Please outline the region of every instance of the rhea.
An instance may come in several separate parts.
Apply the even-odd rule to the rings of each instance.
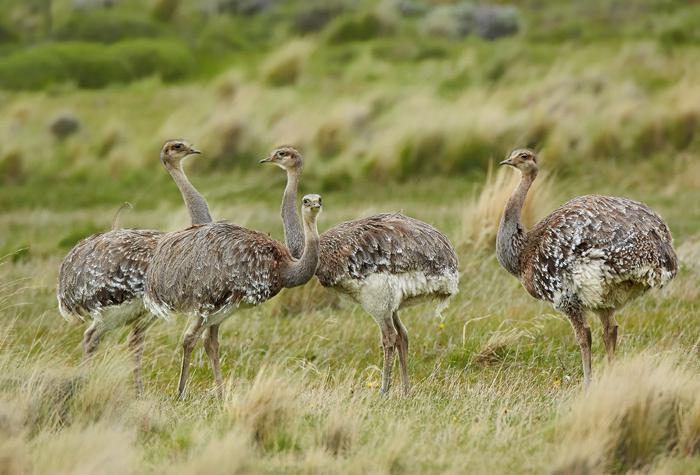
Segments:
[[[365,311],[373,317],[380,329],[383,352],[383,362],[381,392],[386,394],[390,387],[395,354],[398,354],[403,394],[409,394],[408,359],[409,342],[407,329],[399,318],[399,310],[407,306],[424,301],[436,302],[436,313],[440,314],[458,288],[458,261],[455,250],[445,235],[427,223],[396,213],[385,213],[339,224],[320,235],[320,261],[316,275],[322,285],[346,295],[360,304]],[[295,208],[296,195],[303,167],[303,156],[292,147],[284,146],[275,150],[261,162],[274,164],[286,171],[287,181],[281,208],[285,239],[293,255],[299,255],[304,249],[300,229],[300,220]]]
[[[156,315],[165,318],[174,313],[188,316],[189,320],[182,344],[182,362],[178,387],[178,398],[184,398],[190,363],[191,354],[198,339],[204,334],[204,343],[219,393],[223,390],[223,382],[220,367],[218,333],[220,324],[236,310],[257,306],[273,297],[283,289],[303,285],[315,275],[319,259],[319,240],[316,221],[322,207],[321,196],[313,194],[304,197],[302,201],[304,252],[296,259],[284,245],[262,233],[226,222],[218,222],[167,234],[159,242],[146,275],[146,306]]]
[[[585,387],[591,382],[591,332],[586,319],[586,312],[594,312],[602,322],[604,343],[609,361],[613,359],[617,343],[618,327],[614,314],[629,301],[650,289],[664,286],[676,275],[678,266],[669,228],[660,216],[644,204],[627,198],[592,195],[578,197],[562,205],[528,231],[521,225],[520,216],[527,193],[538,174],[537,155],[530,150],[518,149],[500,164],[516,168],[521,174],[521,182],[509,198],[500,222],[496,245],[498,262],[510,273],[517,277],[531,296],[549,302],[568,317],[581,350]]]
[[[163,233],[159,231],[134,229],[119,229],[116,216],[111,231],[97,234],[87,237],[74,246],[64,259],[59,270],[57,296],[60,314],[68,320],[89,318],[93,321],[84,333],[82,346],[84,359],[88,359],[96,350],[101,339],[106,332],[129,324],[132,328],[127,342],[134,358],[134,375],[137,392],[142,394],[141,365],[145,332],[153,320],[142,304],[145,274],[156,246]],[[165,143],[160,154],[161,161],[176,183],[186,204],[193,226],[211,222],[207,203],[188,180],[182,169],[182,162],[186,157],[201,153],[184,140],[172,140]]]

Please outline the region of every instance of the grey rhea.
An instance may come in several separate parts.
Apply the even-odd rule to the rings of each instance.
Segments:
[[[582,355],[585,387],[591,382],[591,332],[586,320],[586,313],[591,310],[600,318],[603,328],[603,336],[608,358],[613,359],[619,330],[613,313],[632,299],[652,288],[664,286],[677,274],[678,265],[669,228],[661,217],[644,204],[626,198],[591,195],[582,196],[565,203],[526,232],[520,221],[521,211],[528,191],[538,173],[537,155],[532,151],[520,149],[514,151],[501,164],[517,168],[521,174],[521,182],[509,199],[500,222],[496,244],[498,262],[509,272],[518,278],[529,294],[538,299],[547,301],[569,318]]]
[[[380,328],[384,356],[381,392],[386,393],[390,386],[395,353],[398,353],[401,379],[404,395],[410,391],[408,372],[408,332],[399,317],[399,310],[408,305],[428,300],[436,301],[438,314],[446,307],[450,298],[458,292],[458,260],[453,246],[445,235],[427,223],[396,213],[385,213],[339,224],[320,235],[320,261],[316,274],[321,284],[348,296],[360,304],[364,310],[372,316]],[[282,212],[285,235],[289,248],[300,252],[299,217],[294,208],[298,185],[303,166],[303,159],[300,153],[292,147],[284,146],[275,150],[262,162],[275,164],[287,172],[287,183],[283,197]]]
[[[304,250],[297,260],[284,245],[262,233],[244,228],[227,222],[218,222],[166,234],[159,242],[146,275],[145,305],[156,315],[166,318],[171,314],[184,314],[190,318],[183,340],[182,362],[178,388],[178,398],[184,398],[192,351],[199,337],[204,333],[204,343],[219,393],[224,388],[220,369],[218,333],[220,323],[237,309],[256,306],[275,296],[281,289],[302,285],[314,276],[319,258],[319,241],[316,221],[321,209],[321,196],[308,194],[303,200],[303,214]]]
[[[64,259],[59,269],[57,296],[60,314],[68,320],[75,319],[83,321],[87,318],[93,320],[83,336],[84,358],[88,358],[94,353],[103,335],[108,331],[124,325],[132,325],[128,341],[135,360],[134,375],[138,394],[143,392],[140,370],[145,331],[154,320],[144,308],[142,301],[145,274],[156,246],[163,233],[153,230],[117,229],[117,221],[115,216],[112,230],[87,237],[74,246]],[[183,140],[173,140],[165,143],[161,150],[160,158],[179,188],[186,204],[193,224],[202,224],[211,220],[206,202],[187,179],[182,170],[182,162],[185,157],[200,153]]]

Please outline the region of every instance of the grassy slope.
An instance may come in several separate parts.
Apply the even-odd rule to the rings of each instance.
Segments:
[[[629,41],[616,38],[585,42],[437,42],[448,56],[418,61],[396,58],[415,45],[406,36],[330,48],[316,37],[286,45],[264,57],[251,57],[217,79],[165,87],[153,80],[93,92],[58,87],[45,93],[0,93],[0,139],[3,161],[12,152],[21,156],[22,169],[0,185],[0,251],[9,255],[0,262],[0,317],[6,322],[0,334],[0,464],[21,471],[68,473],[159,473],[171,469],[177,473],[288,472],[306,473],[547,472],[559,467],[563,473],[621,472],[638,467],[665,474],[699,471],[700,407],[697,394],[700,291],[700,172],[695,134],[686,132],[700,114],[697,98],[697,47],[668,48],[637,33]],[[173,401],[183,322],[159,323],[150,331],[144,361],[148,396],[134,400],[123,330],[108,336],[93,363],[80,366],[81,327],[59,320],[53,290],[58,262],[78,238],[106,227],[121,200],[134,201],[137,210],[123,215],[125,226],[177,229],[187,224],[178,194],[156,160],[160,140],[184,134],[206,154],[189,164],[191,177],[210,200],[214,215],[282,237],[277,210],[284,182],[280,172],[254,163],[273,145],[288,141],[305,148],[307,163],[303,192],[324,191],[321,230],[341,220],[397,208],[443,229],[459,248],[462,273],[461,292],[439,322],[423,307],[407,309],[403,317],[411,336],[411,376],[416,388],[411,399],[378,396],[380,352],[377,326],[355,305],[337,299],[314,284],[284,292],[263,307],[233,316],[222,328],[222,361],[230,385],[226,400],[219,404],[210,393],[211,378],[203,350],[197,352],[188,401]],[[684,267],[672,286],[639,299],[621,312],[620,363],[606,373],[598,323],[593,321],[596,383],[590,395],[581,394],[578,350],[567,322],[547,305],[533,301],[496,262],[492,248],[493,229],[512,181],[501,178],[483,190],[487,165],[511,147],[530,141],[543,148],[544,168],[555,175],[536,195],[534,216],[541,216],[569,197],[592,192],[630,196],[647,202],[669,220]],[[67,109],[80,118],[84,128],[61,145],[46,130],[50,118]],[[300,59],[301,71],[295,87],[274,87],[265,82],[274,66],[289,56]],[[321,131],[339,139],[320,141]]]

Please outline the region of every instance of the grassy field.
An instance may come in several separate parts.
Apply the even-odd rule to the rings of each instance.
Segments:
[[[166,2],[144,2],[158,20],[136,22],[141,2],[123,1],[115,10],[129,28],[159,42],[182,42],[191,56],[181,77],[145,74],[99,85],[81,83],[80,77],[19,89],[2,75],[25,67],[24,53],[64,55],[76,41],[107,42],[120,54],[132,47],[73,26],[69,2],[53,1],[53,23],[46,39],[40,29],[10,29],[42,15],[26,13],[20,1],[0,12],[0,51],[15,59],[0,59],[0,278],[0,474],[185,473],[536,473],[569,474],[620,473],[686,474],[700,472],[700,96],[696,5],[652,0],[635,2],[620,15],[618,1],[514,2],[520,30],[495,42],[474,36],[456,39],[433,29],[428,13],[403,17],[393,2],[362,2],[337,13],[317,31],[295,34],[304,3],[298,2],[248,17],[239,14],[205,17],[186,0],[172,19],[156,16]],[[184,319],[158,323],[148,332],[144,362],[146,395],[138,400],[133,389],[125,329],[106,336],[94,360],[81,364],[82,326],[61,320],[54,298],[59,261],[80,238],[108,228],[122,200],[136,207],[121,216],[124,227],[178,230],[188,223],[178,192],[156,158],[163,139],[185,137],[205,153],[187,163],[188,175],[210,202],[212,215],[283,238],[278,211],[285,179],[279,170],[256,164],[274,146],[289,142],[304,151],[306,163],[301,192],[322,192],[325,201],[319,229],[380,211],[399,210],[443,229],[458,249],[461,274],[460,292],[439,321],[425,305],[401,313],[410,335],[411,397],[379,396],[381,354],[378,327],[359,307],[324,290],[316,283],[285,291],[261,307],[235,314],[222,327],[222,367],[228,381],[224,401],[216,399],[204,350],[197,349],[187,400],[178,403],[175,394]],[[516,172],[493,168],[508,150],[523,145],[541,150],[542,170],[524,217],[531,224],[569,198],[588,193],[621,195],[647,202],[669,222],[681,262],[680,274],[667,288],[644,295],[619,313],[621,337],[615,364],[606,363],[599,322],[590,319],[594,334],[593,385],[583,393],[579,351],[566,318],[528,296],[516,280],[499,267],[494,254],[495,230],[506,198],[517,182]],[[51,129],[58,119],[78,122],[77,128],[64,136]],[[165,52],[160,70],[173,60]]]

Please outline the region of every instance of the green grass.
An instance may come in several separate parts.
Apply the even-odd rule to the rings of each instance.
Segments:
[[[414,388],[412,396],[404,400],[396,389],[386,398],[378,394],[381,358],[377,326],[358,306],[335,297],[316,283],[284,292],[263,306],[233,315],[222,327],[222,364],[228,382],[226,399],[221,403],[213,396],[211,375],[201,348],[196,352],[188,400],[177,403],[174,396],[183,321],[159,322],[148,334],[144,365],[147,394],[142,401],[134,397],[123,329],[108,336],[91,364],[80,364],[81,326],[62,321],[56,309],[54,281],[68,239],[108,227],[115,206],[5,212],[0,221],[7,250],[27,242],[30,251],[17,259],[5,258],[2,265],[3,366],[0,400],[5,401],[6,446],[22,448],[4,456],[36,474],[52,463],[68,474],[79,464],[99,466],[100,473],[112,473],[101,462],[112,459],[115,467],[136,473],[157,473],[168,469],[199,472],[240,466],[241,472],[360,473],[370,470],[386,473],[460,472],[468,465],[472,473],[545,472],[580,462],[620,474],[610,447],[629,451],[625,463],[663,472],[667,466],[698,467],[695,419],[682,416],[676,430],[652,443],[656,458],[636,458],[637,442],[625,442],[616,425],[589,428],[591,440],[605,439],[611,445],[578,444],[569,411],[592,411],[603,421],[619,404],[598,403],[589,409],[586,395],[580,392],[580,358],[568,322],[548,306],[532,300],[514,279],[498,266],[488,241],[475,247],[462,240],[463,228],[498,220],[497,212],[463,213],[473,202],[473,184],[455,178],[433,181],[325,193],[321,230],[341,220],[389,209],[402,209],[443,229],[460,249],[461,289],[441,321],[431,316],[429,307],[414,307],[402,312],[411,337],[410,373]],[[650,184],[641,190],[591,176],[575,180],[553,180],[553,191],[540,190],[537,214],[545,213],[565,198],[591,191],[614,192],[644,200],[670,220],[684,268],[670,287],[646,295],[621,311],[620,363],[607,371],[598,323],[594,320],[594,395],[606,402],[607,385],[629,384],[633,395],[637,382],[628,371],[653,372],[655,378],[680,378],[674,411],[693,411],[690,383],[700,376],[697,357],[700,270],[696,264],[700,216],[690,220],[676,209],[692,209],[698,195],[687,190],[669,199],[665,187],[678,178],[668,175],[666,185]],[[214,215],[282,237],[277,209],[283,184],[279,171],[263,167],[237,180],[246,193],[230,196],[231,183],[208,181],[200,187],[210,199]],[[177,230],[188,218],[175,197],[151,209],[138,206],[121,217],[125,225]],[[265,178],[270,187],[254,192],[248,187]],[[658,431],[649,419],[640,419],[641,430]],[[499,182],[506,196],[512,183]],[[634,412],[635,401],[622,397]],[[648,409],[664,414],[664,405]]]
[[[52,13],[12,0],[0,9],[0,73],[3,81],[36,91],[0,90],[0,320],[0,467],[8,473],[651,473],[694,473],[700,471],[700,403],[698,399],[700,323],[700,165],[697,19],[699,6],[665,0],[569,2],[514,0],[521,29],[517,35],[491,42],[472,36],[459,40],[425,34],[423,14],[404,15],[384,2],[356,2],[332,9],[296,0],[254,15],[206,14],[194,1],[120,2],[113,12],[75,12],[69,0],[49,1]],[[93,362],[80,363],[83,326],[62,321],[55,304],[55,279],[61,259],[79,238],[107,228],[123,200],[136,205],[120,217],[127,227],[177,230],[189,222],[179,194],[157,158],[163,140],[184,137],[204,152],[186,163],[187,174],[210,202],[212,215],[282,237],[278,208],[285,177],[276,169],[257,164],[273,147],[288,142],[304,152],[305,168],[300,192],[324,194],[321,231],[341,221],[388,210],[400,210],[443,229],[458,249],[461,274],[460,292],[439,322],[424,305],[401,312],[411,338],[410,374],[414,387],[411,397],[379,396],[381,352],[377,326],[359,307],[324,290],[316,282],[284,292],[260,307],[234,315],[221,326],[222,363],[228,386],[223,402],[215,399],[205,353],[198,348],[187,401],[174,401],[183,321],[159,322],[148,333],[144,363],[146,396],[134,397],[124,329],[108,334]],[[580,356],[568,322],[548,305],[533,300],[496,262],[492,244],[502,205],[515,183],[512,174],[492,170],[507,151],[524,145],[540,150],[542,172],[525,217],[531,223],[571,197],[591,193],[627,196],[648,203],[669,222],[683,267],[672,285],[635,301],[620,312],[619,362],[606,364],[598,322],[594,321],[594,385],[589,393],[581,392]],[[64,115],[78,119],[79,129],[67,138],[54,137],[50,124]],[[105,52],[124,59],[102,68]],[[66,74],[68,59],[77,66]]]

